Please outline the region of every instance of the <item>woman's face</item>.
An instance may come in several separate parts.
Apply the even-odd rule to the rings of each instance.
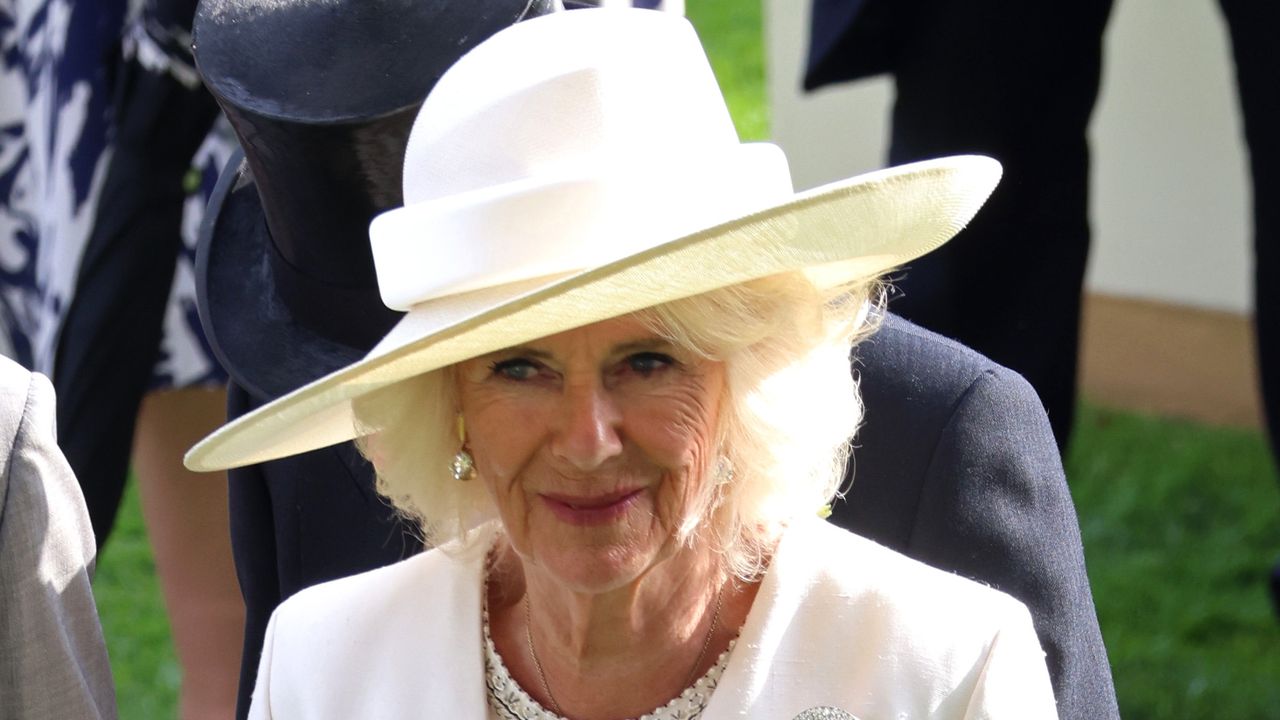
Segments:
[[[698,357],[660,338],[632,318],[619,318],[573,330],[464,362],[458,375],[459,393],[469,444],[480,477],[491,492],[512,545],[525,563],[551,574],[557,581],[578,591],[601,592],[627,584],[670,555],[674,535],[704,480],[702,471],[708,466],[724,379],[723,364]]]

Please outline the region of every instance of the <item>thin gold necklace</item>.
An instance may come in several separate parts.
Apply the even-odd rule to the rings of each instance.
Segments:
[[[526,638],[529,652],[539,676],[542,688],[551,705],[551,709],[559,718],[565,716],[549,685],[543,666],[539,659],[534,646],[531,629],[531,616],[529,594],[526,589],[524,601],[524,607]],[[723,591],[723,585],[717,591],[715,604],[711,622],[697,657],[684,684],[685,688],[691,686],[696,678],[698,669],[702,664],[710,645],[711,640],[717,628],[722,607]]]

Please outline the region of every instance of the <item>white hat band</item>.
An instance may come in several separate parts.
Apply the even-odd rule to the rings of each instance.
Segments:
[[[401,310],[431,299],[534,278],[584,269],[629,255],[787,199],[793,191],[785,156],[774,144],[739,145],[719,158],[682,159],[677,168],[670,162],[612,172],[515,182],[403,207],[376,217],[369,230],[381,296],[388,307]]]

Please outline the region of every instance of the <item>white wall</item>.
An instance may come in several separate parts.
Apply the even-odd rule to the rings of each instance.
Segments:
[[[1251,311],[1249,188],[1227,37],[1215,0],[1117,0],[1108,31],[1102,93],[1093,120],[1093,176],[1091,189],[1094,242],[1087,284],[1094,291],[1242,313]],[[882,165],[887,135],[887,115],[893,85],[883,78],[827,89],[806,97],[799,92],[808,23],[808,0],[763,0],[774,139],[787,150],[798,187],[807,187]]]

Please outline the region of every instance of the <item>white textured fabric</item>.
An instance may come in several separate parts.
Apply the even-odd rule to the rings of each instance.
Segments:
[[[779,547],[703,720],[785,720],[816,707],[836,707],[864,720],[893,718],[1041,720],[1057,716],[1044,658],[1025,607],[1005,594],[926,566],[815,519],[790,530]],[[395,565],[303,590],[278,608],[268,629],[251,712],[251,718],[484,718],[487,708],[481,625],[483,558],[461,562],[434,550]]]

